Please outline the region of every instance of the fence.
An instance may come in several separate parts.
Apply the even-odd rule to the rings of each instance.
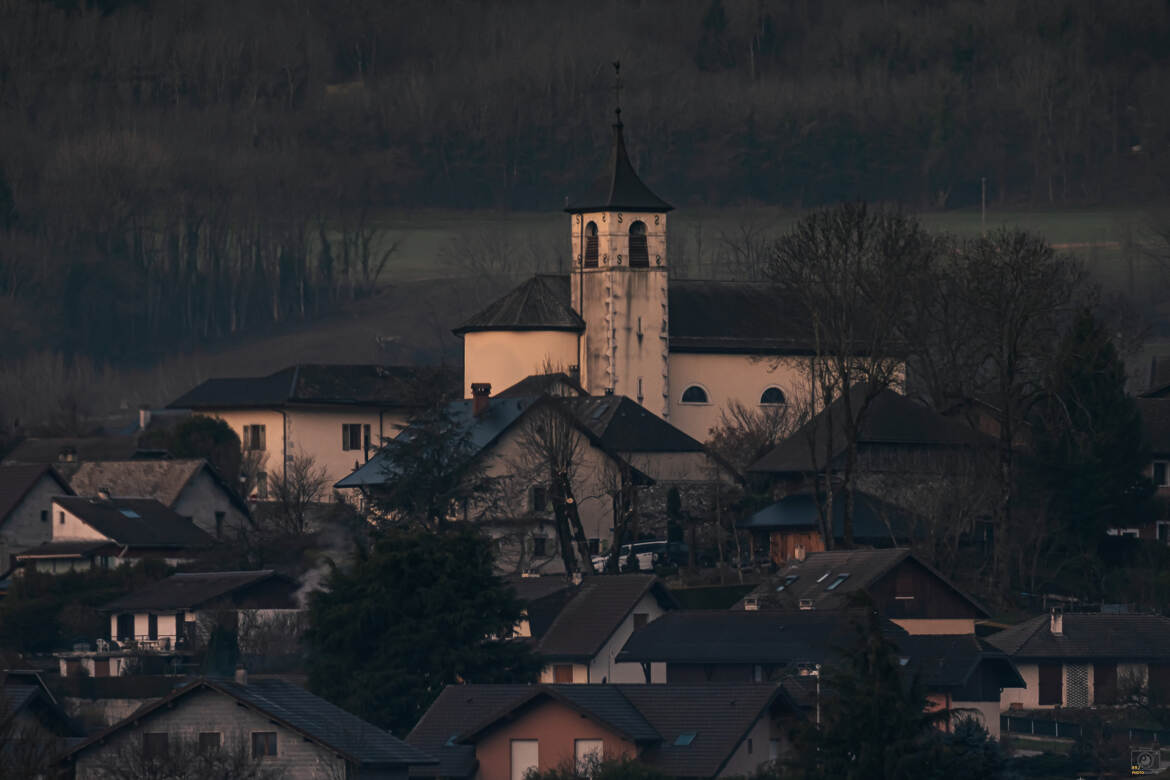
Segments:
[[[1001,732],[1007,734],[1029,735],[1067,739],[1079,739],[1083,733],[1081,724],[1069,722],[1008,715],[1001,715]],[[1138,744],[1148,744],[1170,745],[1170,730],[1163,730],[1136,728],[1121,726],[1109,726],[1115,738],[1125,735],[1128,742]]]

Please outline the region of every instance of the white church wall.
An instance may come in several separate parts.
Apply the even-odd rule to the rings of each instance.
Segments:
[[[779,387],[790,405],[802,398],[807,383],[801,367],[804,358],[795,357],[785,358],[758,357],[749,355],[692,353],[670,353],[671,423],[699,441],[709,441],[711,429],[719,424],[721,412],[733,401],[738,401],[749,408],[759,408],[762,394],[770,387]],[[680,400],[685,390],[692,385],[698,385],[706,391],[708,402],[704,404],[684,403]]]
[[[464,398],[471,398],[470,384],[486,382],[491,384],[494,395],[530,375],[543,373],[546,364],[558,370],[566,370],[578,362],[578,334],[570,331],[485,331],[464,333]]]

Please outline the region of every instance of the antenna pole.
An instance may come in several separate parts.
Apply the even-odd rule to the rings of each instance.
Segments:
[[[620,75],[620,61],[615,61],[612,63],[615,73],[614,89],[615,95],[615,101],[616,105],[615,110],[616,120],[617,124],[621,125],[621,92],[623,84]]]

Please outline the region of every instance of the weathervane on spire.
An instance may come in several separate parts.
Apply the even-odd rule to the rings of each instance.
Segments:
[[[621,99],[622,81],[620,75],[620,61],[615,61],[612,63],[615,73],[615,79],[614,86],[616,105],[615,111],[617,124],[621,125]]]

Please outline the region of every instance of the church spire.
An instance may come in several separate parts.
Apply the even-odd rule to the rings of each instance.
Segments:
[[[579,213],[605,211],[649,212],[665,213],[671,211],[673,207],[653,193],[639,178],[629,159],[624,140],[621,101],[621,92],[623,85],[620,75],[620,60],[613,63],[615,74],[614,88],[615,96],[615,122],[613,126],[613,137],[610,161],[605,173],[590,190],[590,196],[564,209],[569,213]]]

